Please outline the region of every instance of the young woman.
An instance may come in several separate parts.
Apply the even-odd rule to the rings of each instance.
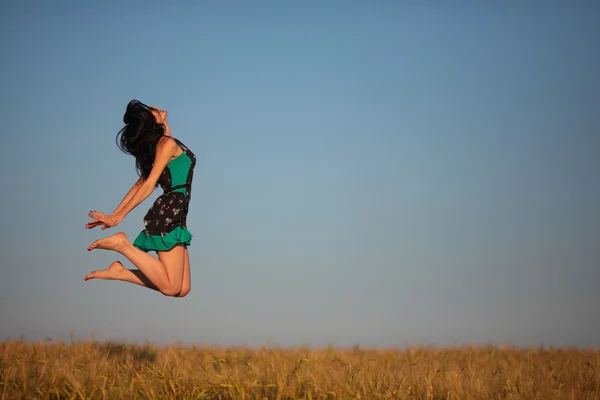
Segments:
[[[95,241],[88,247],[88,251],[95,249],[113,250],[121,254],[132,262],[139,270],[128,270],[117,260],[106,269],[92,272],[85,277],[85,281],[96,278],[129,282],[158,291],[166,296],[185,297],[191,289],[190,264],[188,249],[192,236],[187,228],[186,221],[190,200],[192,179],[196,162],[195,155],[177,139],[173,138],[167,121],[167,112],[144,104],[134,99],[127,106],[124,116],[125,127],[117,135],[118,145],[122,151],[135,157],[139,178],[115,210],[110,215],[91,210],[88,215],[92,220],[85,225],[87,229],[102,226],[102,230],[118,225],[128,213],[141,203],[160,185],[164,192],[154,203],[144,218],[145,227],[132,244],[123,232]],[[148,251],[156,251],[158,258],[151,256]]]

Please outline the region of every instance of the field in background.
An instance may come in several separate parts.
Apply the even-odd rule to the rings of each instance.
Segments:
[[[22,341],[0,341],[0,399],[38,398],[53,399],[284,399],[378,399],[382,398],[407,399],[600,399],[600,350],[556,349],[468,348],[384,350],[352,349],[268,348],[258,349],[228,348],[160,347],[111,343],[29,343]]]

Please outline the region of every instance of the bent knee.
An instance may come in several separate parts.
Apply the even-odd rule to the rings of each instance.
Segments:
[[[164,295],[170,297],[178,297],[182,291],[181,288],[172,287],[168,287],[161,290],[159,291]]]

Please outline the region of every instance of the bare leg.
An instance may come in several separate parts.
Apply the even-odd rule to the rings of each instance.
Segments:
[[[88,251],[95,249],[113,250],[123,255],[133,263],[162,294],[169,296],[177,296],[181,291],[182,286],[185,255],[185,248],[182,246],[178,246],[167,252],[159,252],[159,259],[155,258],[135,247],[131,244],[123,232],[120,232],[112,236],[95,241],[88,247]]]
[[[191,290],[191,277],[190,264],[189,253],[186,247],[185,254],[185,258],[183,278],[182,287],[181,291],[178,296],[179,297],[185,297]]]
[[[90,273],[84,278],[85,281],[93,279],[114,280],[122,281],[131,283],[158,291],[158,290],[140,270],[125,269],[121,262],[115,261],[107,268],[103,270],[97,270]],[[185,255],[185,262],[184,267],[182,288],[177,297],[185,297],[191,290],[191,276],[189,254],[188,250],[186,248]]]
[[[116,280],[133,283],[143,287],[146,287],[158,291],[155,285],[139,270],[135,270],[125,269],[120,261],[115,261],[107,269],[94,271],[87,275],[83,280],[97,279],[112,280]]]

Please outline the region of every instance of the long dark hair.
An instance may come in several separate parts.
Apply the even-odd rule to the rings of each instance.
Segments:
[[[117,145],[122,151],[135,157],[136,163],[136,169],[139,176],[147,179],[153,166],[158,141],[164,136],[165,130],[165,126],[157,122],[152,112],[152,108],[139,101],[134,99],[129,102],[124,115],[123,120],[126,125],[121,129],[117,135]]]

